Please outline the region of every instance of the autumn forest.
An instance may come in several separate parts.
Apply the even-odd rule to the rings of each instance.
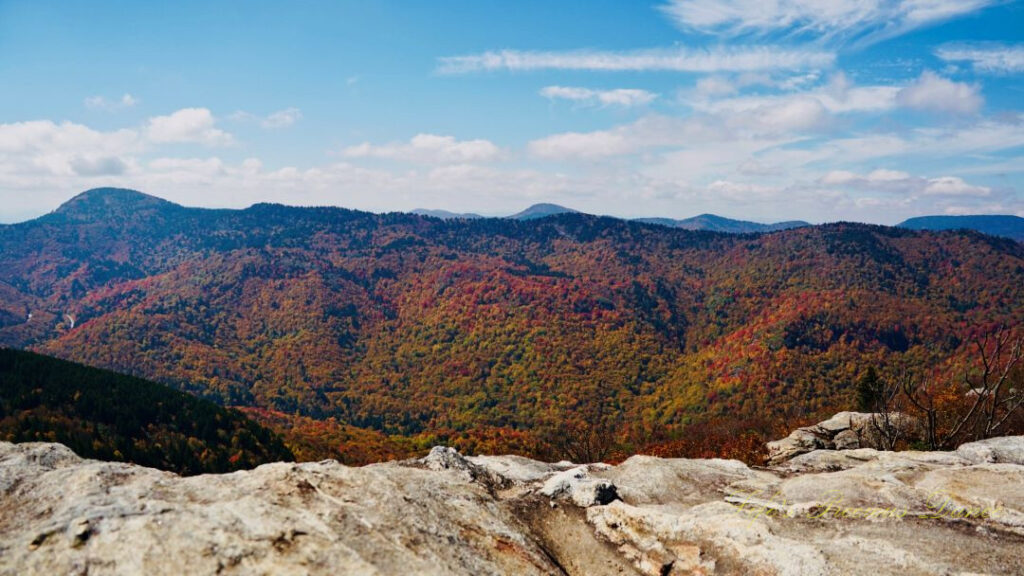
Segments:
[[[940,386],[957,386],[978,370],[976,338],[1001,328],[1018,331],[1024,319],[1024,247],[1018,242],[966,231],[927,232],[851,223],[823,224],[757,235],[692,231],[579,214],[562,214],[531,221],[496,219],[463,220],[262,204],[243,210],[189,209],[130,190],[103,189],[85,192],[44,218],[0,227],[0,346],[20,348],[149,379],[238,410],[279,433],[298,459],[333,457],[352,464],[415,454],[442,442],[469,453],[514,453],[544,458],[617,459],[635,452],[756,459],[764,439],[825,414],[857,407],[857,384],[868,370],[892,382],[909,374]]]

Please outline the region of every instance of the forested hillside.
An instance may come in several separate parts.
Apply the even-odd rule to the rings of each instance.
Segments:
[[[42,441],[63,443],[82,457],[128,462],[188,474],[231,471],[251,468],[263,463],[293,459],[292,455],[275,434],[235,412],[155,383],[23,351],[0,349],[0,440],[12,442]]]
[[[941,216],[928,216],[912,218],[900,223],[896,226],[918,230],[944,230],[967,229],[980,231],[990,235],[1007,237],[1024,243],[1024,218],[1013,215],[975,215],[953,216],[945,215]]]
[[[376,215],[340,209],[258,205],[239,211],[188,209],[131,191],[95,189],[35,221],[0,228],[0,279],[16,294],[0,314],[0,342],[153,379],[226,404],[261,408],[268,424],[295,417],[291,433],[312,429],[308,423],[333,417],[340,426],[368,429],[380,453],[437,440],[488,451],[514,451],[536,455],[567,454],[598,436],[626,452],[679,437],[685,426],[718,418],[786,423],[853,403],[853,383],[871,365],[885,376],[910,367],[940,378],[961,370],[971,357],[965,338],[998,325],[1019,326],[1024,315],[1024,249],[1016,242],[969,232],[929,232],[845,223],[800,228],[763,235],[734,235],[676,229],[580,214],[560,214],[528,222],[506,219],[446,220],[403,214]]]

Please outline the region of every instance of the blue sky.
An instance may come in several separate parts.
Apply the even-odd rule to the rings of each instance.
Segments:
[[[0,222],[20,221],[48,212],[82,189],[110,185],[136,188],[186,205],[243,207],[261,201],[385,211],[438,208],[495,215],[512,213],[536,202],[558,202],[584,211],[628,217],[651,216],[687,217],[705,212],[763,221],[800,218],[815,222],[854,220],[891,224],[919,214],[1024,213],[1024,3],[989,0],[718,0],[543,2],[445,1],[423,2],[103,2],[0,1]]]

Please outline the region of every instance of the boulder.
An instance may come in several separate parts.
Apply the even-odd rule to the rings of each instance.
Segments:
[[[1020,436],[1015,437],[999,437],[963,444],[954,451],[957,455],[973,463],[981,463],[985,462],[1024,465],[1024,445],[1020,441]]]
[[[879,414],[852,412],[840,412],[829,419],[810,426],[798,428],[785,438],[767,443],[769,465],[778,465],[800,455],[817,450],[852,450],[862,448],[887,449],[881,429],[884,425],[883,416]],[[919,439],[923,432],[920,422],[913,417],[900,413],[892,413],[889,417],[889,425],[898,431],[902,438],[909,440]]]
[[[543,495],[553,499],[562,497],[568,498],[579,507],[586,508],[591,506],[604,505],[619,499],[616,486],[610,481],[591,477],[587,466],[581,466],[555,474],[545,481],[539,492]]]
[[[447,470],[455,472],[462,476],[468,481],[475,479],[480,475],[480,468],[468,460],[453,448],[441,446],[434,446],[428,454],[418,461],[429,470],[438,471]]]

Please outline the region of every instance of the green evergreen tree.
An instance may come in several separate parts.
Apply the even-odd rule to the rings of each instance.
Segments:
[[[858,382],[857,389],[858,410],[862,412],[878,412],[883,401],[884,388],[884,384],[878,375],[876,370],[873,366],[868,368]]]

